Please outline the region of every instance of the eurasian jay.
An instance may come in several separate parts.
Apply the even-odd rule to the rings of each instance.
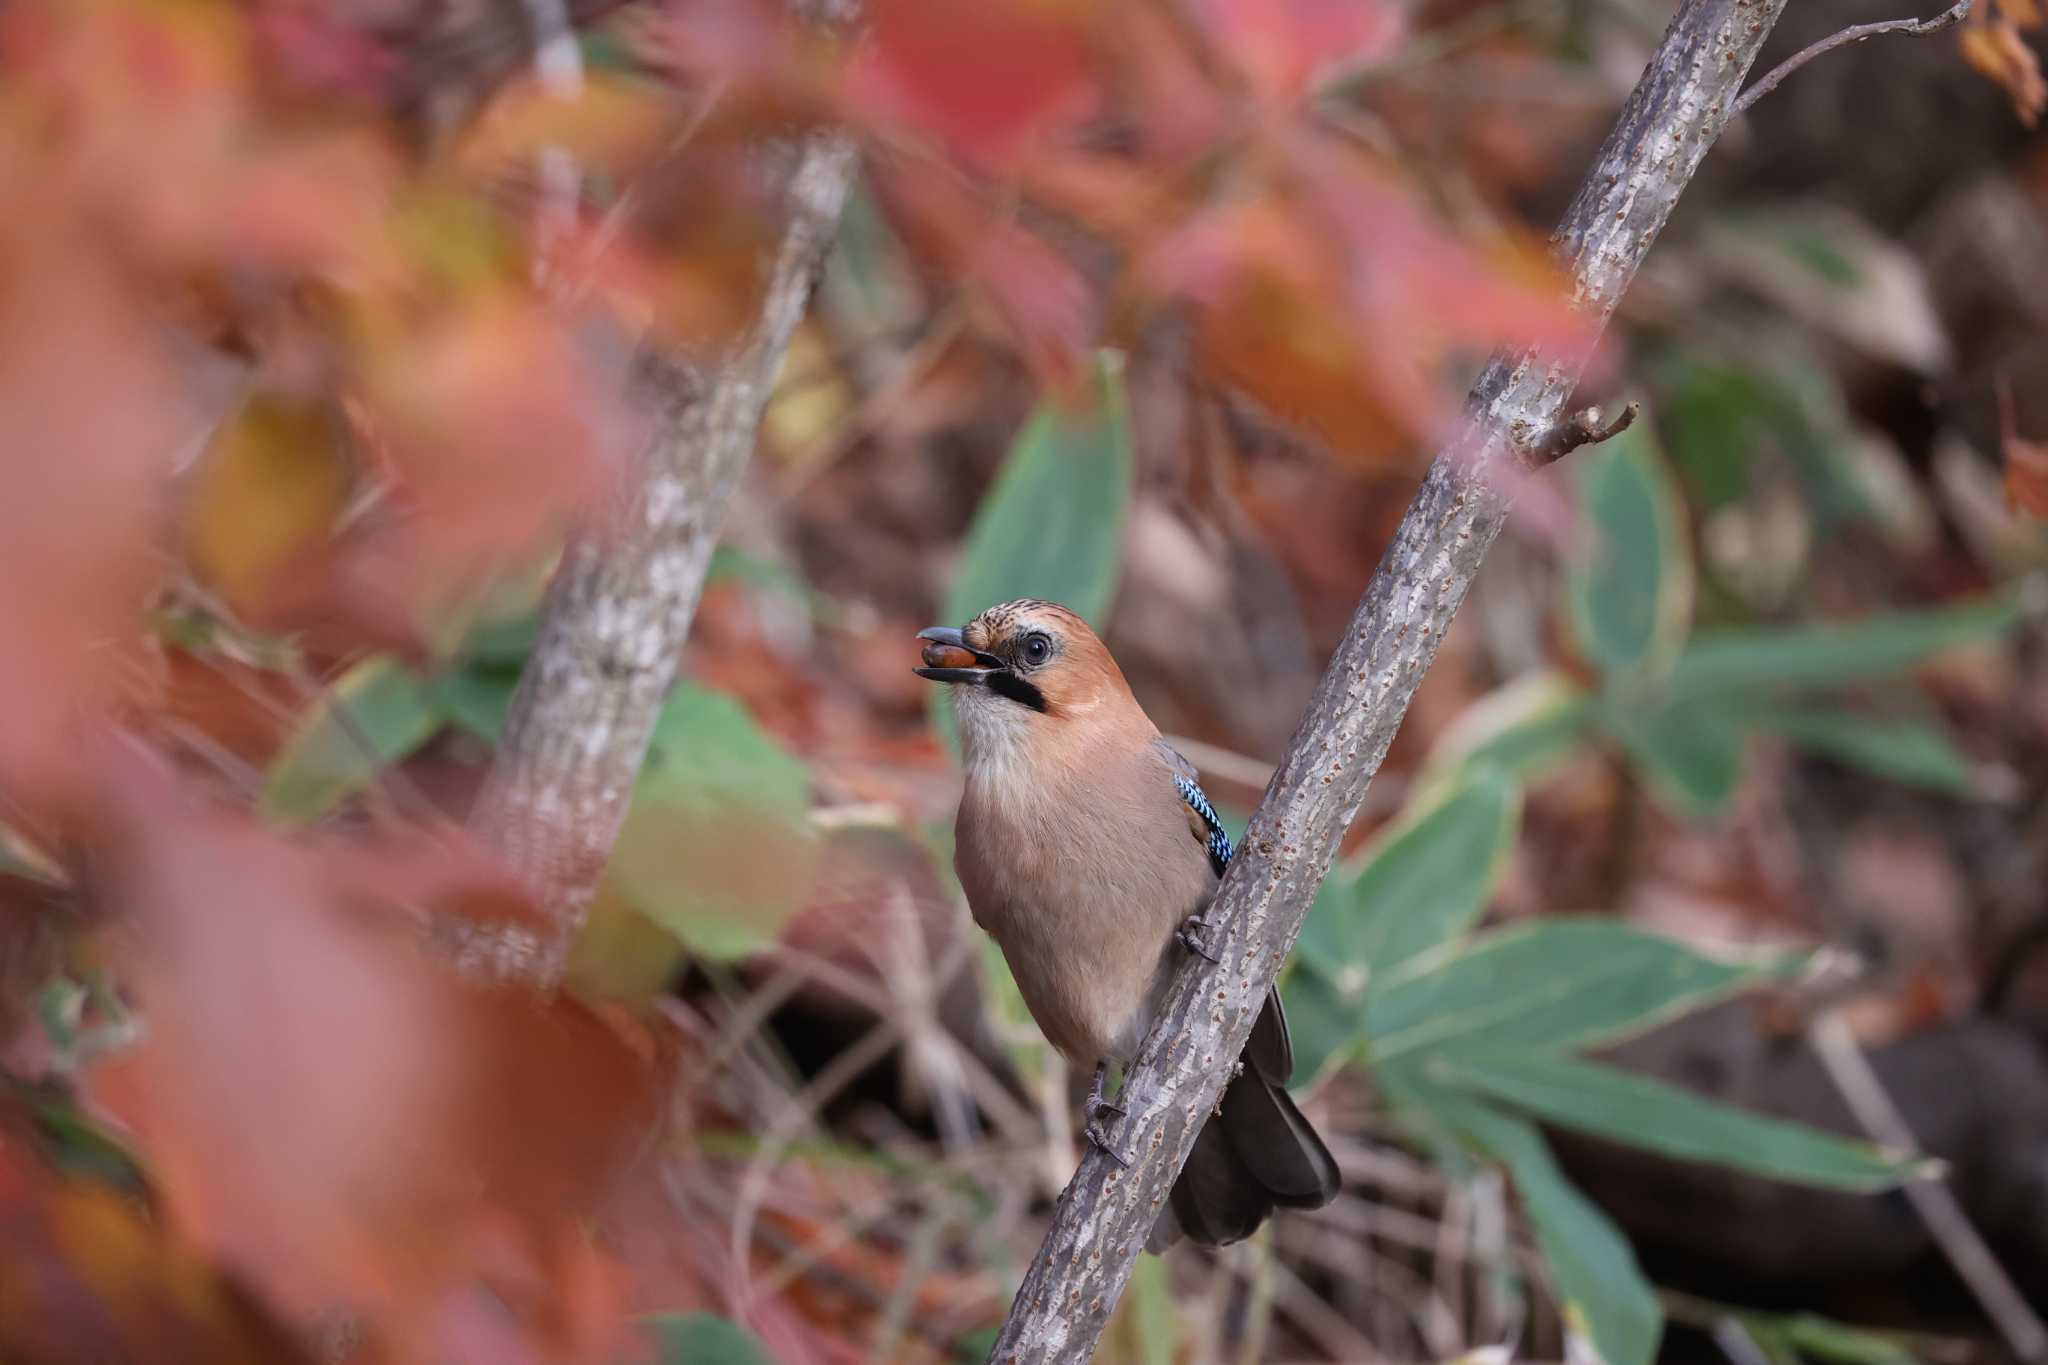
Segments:
[[[1086,1121],[1089,1139],[1126,1165],[1101,1123],[1123,1111],[1103,1097],[1107,1062],[1133,1059],[1174,970],[1176,945],[1204,954],[1201,915],[1214,895],[1233,849],[1189,762],[1162,739],[1099,638],[1077,615],[1056,603],[1027,598],[992,607],[962,628],[928,628],[921,676],[952,687],[966,779],[956,825],[956,869],[976,922],[997,941],[1032,1016],[1050,1043],[1077,1069],[1095,1068]],[[1217,1247],[1246,1238],[1279,1206],[1317,1208],[1333,1200],[1340,1184],[1334,1158],[1285,1090],[1294,1065],[1279,993],[1269,992],[1236,1071],[1198,1136],[1151,1241],[1156,1251],[1181,1231],[1198,1243]]]

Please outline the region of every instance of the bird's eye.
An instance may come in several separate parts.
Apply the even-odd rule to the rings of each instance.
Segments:
[[[1042,633],[1033,632],[1024,640],[1021,651],[1022,660],[1029,666],[1036,666],[1044,664],[1052,653],[1052,643],[1049,637]]]

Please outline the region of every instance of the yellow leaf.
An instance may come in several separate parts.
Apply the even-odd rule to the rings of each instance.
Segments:
[[[348,483],[336,439],[335,417],[328,410],[271,396],[255,397],[222,429],[198,470],[189,517],[190,553],[195,570],[237,611],[256,616],[271,598],[282,575],[325,541],[341,509]]]

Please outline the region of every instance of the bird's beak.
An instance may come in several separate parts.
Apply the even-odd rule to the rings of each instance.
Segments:
[[[1004,668],[1002,661],[995,656],[967,645],[959,628],[933,627],[920,632],[916,638],[928,642],[923,652],[924,665],[913,669],[918,675],[934,682],[980,684]]]

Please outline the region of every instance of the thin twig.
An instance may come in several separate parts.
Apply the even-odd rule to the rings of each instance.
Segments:
[[[1941,31],[1961,23],[1971,12],[1974,0],[1956,0],[1955,4],[1939,15],[1928,19],[1911,18],[1872,22],[1848,27],[1803,49],[1774,68],[1740,96],[1734,107],[1734,115],[1740,115],[1773,90],[1790,74],[1812,60],[1834,49],[1888,33],[1902,33],[1919,36]]]
[[[1920,1177],[1902,1186],[1919,1217],[2016,1355],[2027,1362],[2048,1359],[2048,1329],[2004,1271],[1946,1183],[1937,1178]],[[1891,1100],[1838,1009],[1820,1014],[1809,1030],[1809,1042],[1860,1125],[1877,1143],[1901,1151],[1918,1151],[1916,1136]]]

